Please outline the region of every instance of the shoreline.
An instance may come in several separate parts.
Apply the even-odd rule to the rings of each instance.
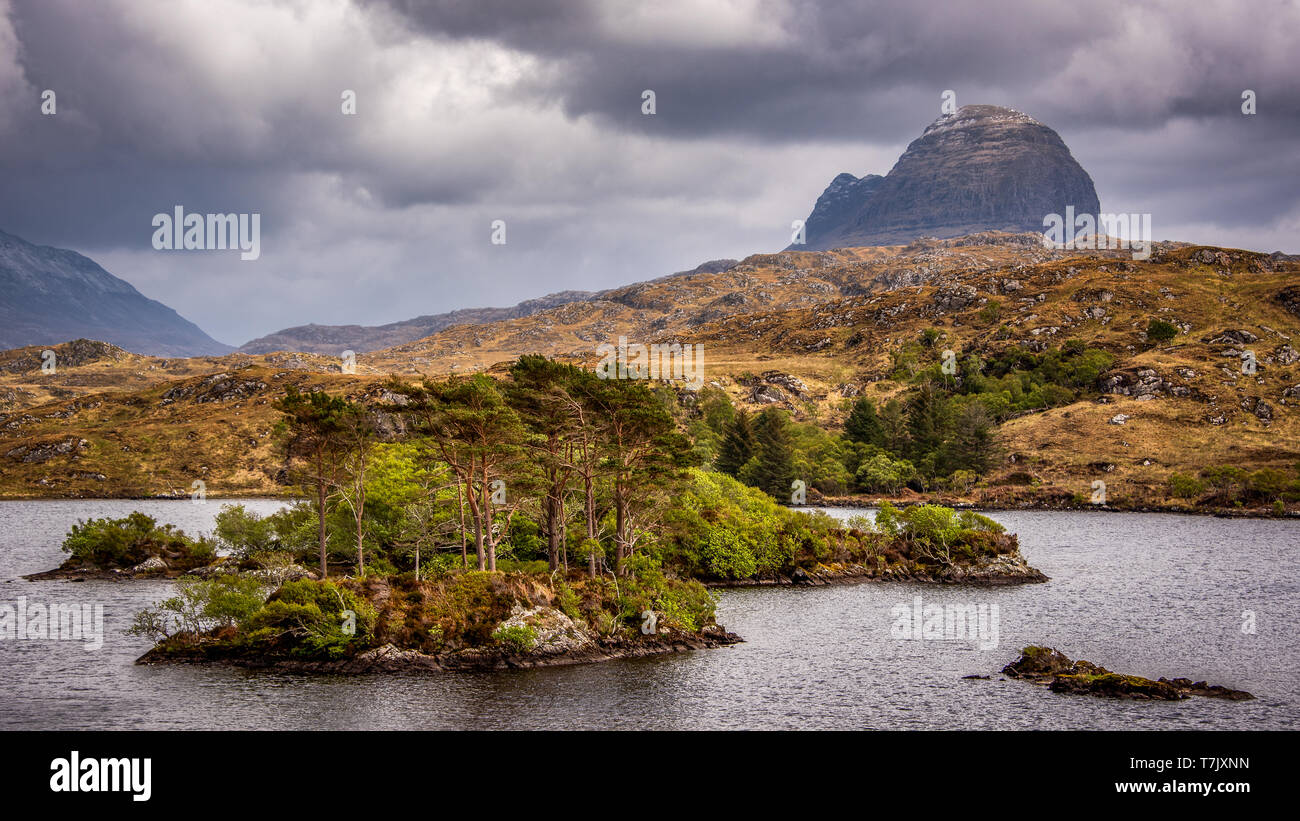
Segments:
[[[780,587],[819,587],[875,583],[908,582],[941,585],[963,585],[975,587],[990,587],[1045,583],[1051,578],[1030,566],[1021,558],[1001,562],[990,562],[972,567],[967,565],[954,565],[941,572],[911,571],[900,568],[888,568],[882,571],[878,568],[860,564],[837,565],[822,565],[810,572],[804,571],[802,576],[780,576],[774,579],[748,579],[700,581],[707,589],[721,589]]]
[[[943,505],[958,510],[970,510],[978,512],[1052,512],[1075,513],[1096,512],[1116,514],[1129,513],[1168,514],[1219,518],[1273,520],[1300,519],[1300,511],[1288,511],[1280,515],[1267,510],[1219,508],[1191,509],[1183,506],[1163,506],[1143,505],[1139,506],[1050,504],[1024,503],[1012,506],[979,504],[942,497],[905,497],[899,498],[846,496],[842,497],[823,497],[817,504],[787,505],[790,510],[812,511],[824,508],[837,508],[866,510],[878,508],[885,501],[899,508],[931,504]]]
[[[1144,504],[1139,506],[1025,502],[1013,505],[983,504],[936,495],[932,497],[918,496],[906,497],[826,496],[815,503],[782,506],[794,511],[813,511],[824,508],[838,508],[867,510],[877,508],[886,501],[900,508],[934,503],[958,510],[972,510],[978,512],[1052,512],[1149,513],[1236,519],[1267,520],[1300,519],[1300,511],[1289,510],[1281,514],[1262,509],[1209,508],[1197,509],[1181,505],[1160,505]],[[0,494],[0,502],[94,502],[111,501],[164,502],[193,500],[189,493],[182,494],[65,496],[43,495],[20,496]],[[208,494],[205,502],[218,504],[257,500],[291,503],[302,497],[292,495],[279,495],[251,491],[247,493],[232,493],[219,496]]]
[[[192,651],[160,652],[156,646],[137,659],[134,664],[147,666],[183,664],[219,665],[266,671],[326,674],[485,672],[570,666],[667,655],[698,650],[722,648],[745,642],[741,636],[717,627],[694,633],[666,633],[634,639],[604,639],[593,646],[553,653],[518,652],[500,648],[473,648],[449,653],[433,654],[401,649],[390,643],[368,649],[348,658],[330,660],[283,657],[252,658],[236,655],[224,655],[216,648],[196,648]]]

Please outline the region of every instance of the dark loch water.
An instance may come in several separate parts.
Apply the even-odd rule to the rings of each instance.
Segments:
[[[646,729],[768,728],[1085,729],[1294,729],[1300,726],[1300,620],[1300,523],[1146,514],[1023,512],[993,514],[1019,537],[1029,561],[1053,578],[1050,583],[999,589],[961,589],[878,583],[828,588],[731,590],[720,593],[720,622],[748,639],[737,647],[653,659],[496,674],[416,676],[314,677],[211,668],[142,668],[133,664],[148,642],[122,634],[135,611],[169,594],[169,582],[26,582],[19,576],[58,565],[62,535],[77,518],[123,514],[137,508],[192,532],[208,531],[219,504],[194,505],[188,501],[0,502],[0,602],[101,602],[105,612],[105,643],[97,652],[71,641],[0,641],[0,728],[203,729],[641,728]],[[1055,694],[1020,682],[999,680],[998,671],[1026,643],[1046,644],[1113,669],[1155,677],[1185,675],[1252,691],[1259,700],[1236,703],[1197,698],[1175,703],[1119,702]],[[894,635],[895,606],[910,608],[918,594],[926,605],[998,606],[997,646],[987,631],[982,640],[910,640]],[[1244,611],[1254,611],[1255,633],[1243,632]],[[258,501],[249,506],[267,513],[279,503]],[[962,680],[966,674],[992,675],[992,680]]]

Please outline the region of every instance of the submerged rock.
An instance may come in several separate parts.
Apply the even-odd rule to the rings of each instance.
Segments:
[[[1023,649],[1021,657],[1003,668],[1002,672],[1009,677],[1021,679],[1047,686],[1053,692],[1091,695],[1112,698],[1150,700],[1182,700],[1194,695],[1235,700],[1254,699],[1253,695],[1248,692],[1181,678],[1154,680],[1139,676],[1117,673],[1084,660],[1074,661],[1056,649],[1039,646],[1028,646]]]

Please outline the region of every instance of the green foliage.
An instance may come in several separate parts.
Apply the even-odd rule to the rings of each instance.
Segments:
[[[963,469],[958,469],[951,474],[948,480],[948,484],[951,490],[958,493],[968,493],[978,480],[979,476],[974,471]]]
[[[1149,323],[1146,332],[1148,340],[1154,342],[1167,342],[1173,340],[1178,334],[1178,330],[1177,326],[1163,320],[1152,318]]]
[[[277,539],[273,521],[248,510],[241,504],[227,504],[222,506],[215,518],[215,534],[221,544],[237,557],[244,558],[256,553],[270,550]]]
[[[494,640],[516,652],[528,652],[536,646],[538,639],[537,632],[529,625],[511,625],[498,628],[491,636]]]
[[[993,325],[999,321],[1001,314],[1001,305],[997,300],[989,299],[977,314],[980,323],[986,326]]]
[[[583,616],[580,608],[581,600],[574,588],[562,579],[555,585],[556,597],[556,606],[570,618],[576,622],[582,620]]]
[[[62,550],[70,554],[74,561],[102,568],[125,568],[134,566],[151,557],[165,558],[171,566],[188,569],[209,564],[216,558],[215,546],[205,538],[192,539],[171,524],[159,525],[154,518],[137,511],[118,519],[102,518],[80,521],[71,528],[62,545]]]
[[[285,396],[274,405],[283,417],[277,427],[277,438],[292,469],[291,473],[302,488],[311,491],[315,498],[318,521],[317,544],[322,578],[327,575],[327,497],[342,486],[342,478],[347,466],[362,461],[355,458],[364,452],[373,433],[366,410],[362,406],[319,390],[302,393],[293,385],[287,388]]]
[[[1280,500],[1288,484],[1288,476],[1280,470],[1269,468],[1264,468],[1250,474],[1246,488],[1248,494],[1254,499],[1265,501]]]
[[[1005,533],[1005,527],[991,518],[974,511],[966,510],[959,514],[958,521],[961,528],[968,531],[995,533]]]
[[[1173,473],[1167,478],[1171,494],[1179,498],[1195,498],[1204,493],[1207,487],[1207,483],[1185,474]]]
[[[795,474],[793,433],[788,413],[770,406],[760,413],[754,426],[755,454],[757,461],[755,479],[758,487],[776,499],[789,500]]]
[[[749,416],[744,411],[735,413],[725,428],[715,464],[718,470],[731,476],[737,476],[741,469],[754,456],[754,436]]]
[[[1243,486],[1248,475],[1247,471],[1239,467],[1227,465],[1221,466],[1212,466],[1202,469],[1201,475],[1211,487],[1221,491],[1234,489]]]
[[[792,570],[796,555],[810,554],[825,545],[825,532],[834,524],[825,514],[815,515],[783,507],[766,494],[719,473],[692,470],[672,506],[665,512],[664,525],[666,536],[661,552],[665,563],[684,575],[721,579],[769,577]]]
[[[366,646],[375,626],[376,614],[374,606],[347,587],[332,581],[304,580],[285,582],[263,605],[249,616],[244,624],[248,643],[274,646],[289,638],[290,653],[307,658],[341,658],[352,646]],[[349,623],[354,628],[351,634],[347,629]]]
[[[852,442],[874,445],[878,447],[885,447],[885,432],[874,405],[867,397],[859,397],[854,403],[851,411],[845,423],[844,432],[846,438]]]
[[[932,504],[905,507],[899,514],[905,533],[914,540],[946,549],[955,542],[963,529],[962,524],[954,509]]]
[[[858,468],[855,478],[857,486],[866,492],[897,493],[916,476],[916,470],[912,463],[904,459],[896,459],[883,452],[876,454],[863,462]]]
[[[739,579],[752,577],[757,572],[757,563],[754,557],[754,546],[742,541],[742,537],[733,530],[720,528],[712,528],[700,549],[700,557],[707,573],[717,578],[726,579]]]
[[[894,505],[887,501],[882,503],[874,518],[875,529],[882,534],[890,538],[896,537],[902,533],[904,524],[899,511]]]
[[[222,575],[207,580],[185,575],[177,580],[176,594],[158,604],[156,608],[149,608],[137,614],[127,633],[145,636],[156,641],[176,636],[184,636],[191,640],[200,633],[219,628],[248,624],[263,605],[267,590],[260,581],[246,576]]]

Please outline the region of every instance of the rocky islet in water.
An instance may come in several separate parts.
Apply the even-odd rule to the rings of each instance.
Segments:
[[[1074,661],[1053,647],[1029,646],[1023,649],[1020,658],[1004,667],[1002,672],[1009,677],[1048,687],[1053,693],[1080,694],[1120,699],[1143,700],[1182,700],[1194,695],[1236,701],[1254,699],[1250,693],[1187,678],[1161,678],[1154,680],[1140,676],[1114,672],[1085,660]]]

